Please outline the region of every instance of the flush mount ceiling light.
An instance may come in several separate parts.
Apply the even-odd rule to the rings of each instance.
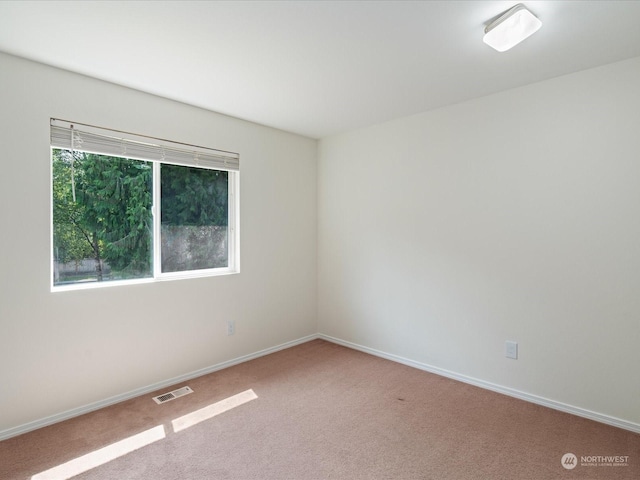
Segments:
[[[483,41],[488,45],[500,52],[506,51],[513,47],[537,31],[542,25],[541,21],[522,4],[518,4],[505,12],[487,26],[486,26]]]

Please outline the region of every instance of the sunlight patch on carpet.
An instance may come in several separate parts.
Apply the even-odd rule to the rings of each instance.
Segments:
[[[234,408],[258,398],[252,389],[250,389],[200,409],[178,418],[172,421],[173,428],[176,433]]]
[[[66,480],[87,471],[109,462],[143,447],[160,440],[166,437],[164,426],[160,425],[153,428],[127,438],[60,465],[32,476],[30,480]]]

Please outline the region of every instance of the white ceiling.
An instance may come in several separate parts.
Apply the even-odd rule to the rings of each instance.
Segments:
[[[60,2],[0,1],[0,51],[59,67],[243,119],[316,138],[394,119],[618,60],[640,56],[640,1],[527,1],[523,2],[544,22],[540,31],[507,53],[497,53],[481,41],[485,24],[518,1],[311,1],[198,1],[134,1]]]

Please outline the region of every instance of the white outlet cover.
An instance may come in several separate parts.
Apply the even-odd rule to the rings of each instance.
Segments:
[[[516,359],[518,358],[518,346],[517,342],[511,341],[506,341],[505,346],[505,355],[507,358]]]

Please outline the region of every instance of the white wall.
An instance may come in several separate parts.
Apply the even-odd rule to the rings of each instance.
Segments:
[[[6,55],[0,54],[0,253],[0,432],[241,356],[317,333],[316,262],[317,215],[316,200],[316,141],[228,117]],[[241,273],[236,275],[69,292],[50,293],[50,177],[49,122],[50,116],[232,151],[241,154]],[[236,320],[236,335],[226,337],[226,319]]]
[[[419,362],[640,424],[638,365],[640,361],[640,163],[640,58],[626,61],[321,140],[317,172],[315,141],[12,57],[0,53],[0,246],[0,432],[308,335],[321,333]],[[69,292],[50,293],[49,120],[51,116],[239,152],[241,156],[241,238],[242,272],[238,275]],[[506,339],[520,342],[520,360],[505,360],[503,350]],[[237,321],[235,336],[225,336],[225,321],[230,318]]]
[[[640,416],[640,171],[640,57],[321,140],[318,169],[319,242],[319,329],[321,333],[431,366],[637,424]],[[515,361],[504,357],[504,340],[519,341],[520,358]]]

